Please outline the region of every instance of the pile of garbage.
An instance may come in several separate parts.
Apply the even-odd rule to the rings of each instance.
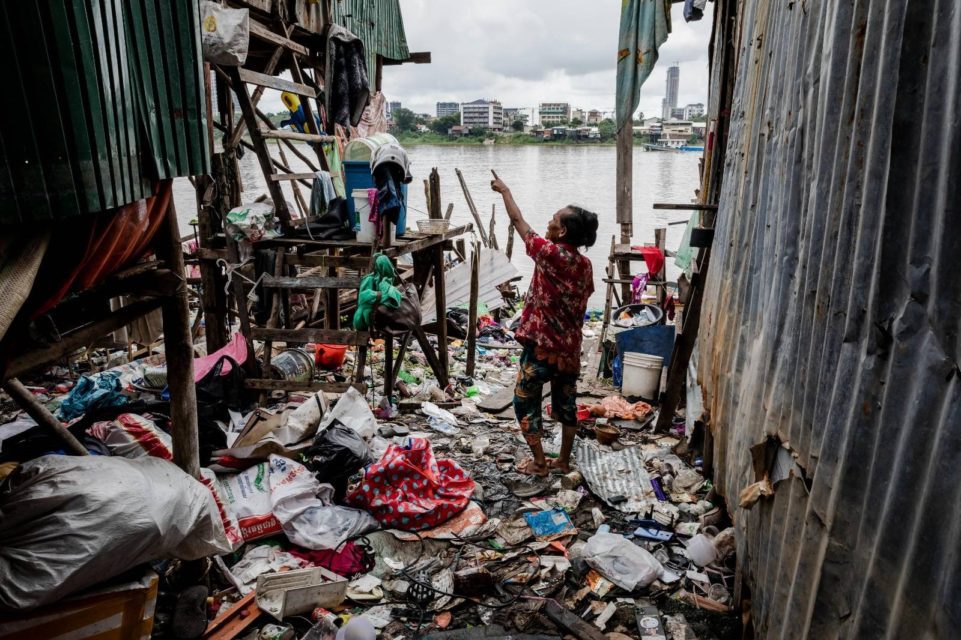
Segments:
[[[197,362],[198,399],[201,412],[201,478],[192,478],[175,466],[164,401],[165,371],[161,355],[78,376],[59,368],[32,382],[35,395],[60,417],[94,456],[70,457],[29,419],[5,404],[0,419],[0,573],[0,611],[24,613],[148,572],[160,583],[152,629],[156,638],[496,638],[734,637],[734,538],[727,514],[684,436],[683,421],[672,434],[651,433],[655,407],[593,386],[579,400],[579,435],[573,455],[575,471],[541,478],[519,474],[514,465],[528,454],[510,407],[519,349],[504,325],[483,321],[476,372],[467,377],[465,344],[451,342],[452,383],[441,389],[416,345],[406,354],[395,398],[352,389],[337,397],[322,393],[273,397],[266,407],[257,407],[236,385],[248,355],[241,340]],[[545,452],[558,454],[560,428],[546,418]],[[376,345],[368,373],[371,383],[384,377]]]

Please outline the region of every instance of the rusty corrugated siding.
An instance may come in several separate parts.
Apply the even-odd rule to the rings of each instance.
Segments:
[[[53,0],[20,0],[0,4],[0,57],[7,65],[7,85],[0,106],[0,223],[47,221],[114,208],[150,195],[150,180],[205,172],[208,162],[197,0],[171,2],[101,0],[61,2]]]
[[[948,638],[961,634],[961,481],[961,371],[961,177],[961,8],[956,0],[838,0],[812,1],[726,0],[735,10],[737,25],[714,24],[735,34],[736,79],[717,224],[699,340],[699,375],[715,441],[715,478],[735,516],[741,561],[751,590],[754,622],[762,638]],[[737,508],[738,493],[754,480],[749,447],[773,435],[790,444],[807,477],[786,480],[750,511]]]
[[[345,27],[364,42],[368,68],[368,75],[373,83],[377,55],[393,60],[407,60],[410,55],[399,0],[331,0],[334,23]]]

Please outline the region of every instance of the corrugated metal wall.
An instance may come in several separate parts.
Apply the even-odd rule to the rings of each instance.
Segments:
[[[715,474],[734,514],[739,534],[739,556],[752,592],[753,620],[762,638],[945,638],[961,636],[961,371],[961,4],[954,0],[720,0],[734,5],[736,25],[715,24],[733,33],[738,51],[730,130],[700,340],[699,374],[715,439]],[[737,508],[739,491],[755,480],[749,448],[771,435],[789,443],[807,477],[783,481],[750,511]]]
[[[103,0],[20,0],[0,4],[0,56],[7,68],[4,97],[0,104],[0,223],[51,220],[118,207],[151,194],[150,179],[205,173],[210,159],[207,145],[197,0],[171,2]]]
[[[391,60],[405,60],[410,57],[399,0],[331,0],[334,23],[345,27],[364,42],[369,74],[372,85],[376,66],[376,54]]]

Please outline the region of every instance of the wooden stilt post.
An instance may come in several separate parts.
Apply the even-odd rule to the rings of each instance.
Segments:
[[[492,203],[492,212],[490,221],[489,226],[488,238],[492,249],[499,250],[498,242],[495,235],[496,217],[496,205]]]
[[[485,248],[490,246],[486,232],[479,213],[470,193],[462,173],[459,169],[454,169],[458,178],[464,194],[469,209],[475,221],[477,229]]]
[[[506,247],[506,255],[509,261],[512,257],[513,248],[514,242],[515,230],[513,224],[508,224],[508,235]]]
[[[162,313],[168,374],[168,385],[171,399],[170,410],[174,463],[194,478],[199,477],[199,448],[197,404],[193,362],[194,354],[190,328],[186,281],[181,241],[174,203],[172,197],[166,213],[166,225],[157,238],[157,254],[182,281],[170,301],[162,305]]]
[[[618,131],[616,143],[616,208],[617,220],[621,228],[621,243],[630,245],[632,236],[633,218],[632,183],[633,177],[633,132],[632,119],[629,117],[623,127]],[[619,261],[618,266],[619,275],[621,279],[628,280],[631,276],[630,261]],[[630,295],[630,286],[627,282],[621,284],[622,290],[622,300],[628,300]]]
[[[479,265],[480,247],[478,243],[473,243],[471,258],[471,273],[469,307],[469,319],[467,331],[467,350],[466,375],[470,377],[474,376],[476,361],[476,349],[477,329],[476,331],[478,308],[479,284]]]
[[[663,307],[666,297],[666,259],[660,270],[656,274],[652,274],[655,280],[663,284],[656,287],[657,297],[659,306]],[[655,246],[664,252],[666,247],[666,228],[655,228]]]
[[[48,428],[61,438],[69,451],[76,455],[89,455],[87,450],[51,412],[44,407],[24,385],[17,378],[12,378],[2,385],[4,389],[16,403],[32,418],[40,425]]]
[[[434,260],[434,271],[435,305],[437,319],[438,359],[440,367],[443,371],[446,385],[446,379],[449,375],[449,358],[447,337],[446,296],[445,266],[443,245],[438,245],[432,249]]]

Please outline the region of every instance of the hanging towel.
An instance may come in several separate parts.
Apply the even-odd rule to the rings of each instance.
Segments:
[[[631,124],[634,112],[638,107],[641,88],[651,72],[658,56],[658,49],[666,40],[671,30],[670,19],[670,0],[622,0],[616,86],[616,120],[618,129]]]
[[[311,192],[310,206],[309,210],[311,216],[321,216],[327,212],[329,203],[337,196],[331,176],[327,171],[315,171]]]
[[[655,246],[632,246],[631,249],[641,253],[648,268],[648,272],[651,278],[656,277],[663,267],[665,262],[665,256],[662,250]]]

